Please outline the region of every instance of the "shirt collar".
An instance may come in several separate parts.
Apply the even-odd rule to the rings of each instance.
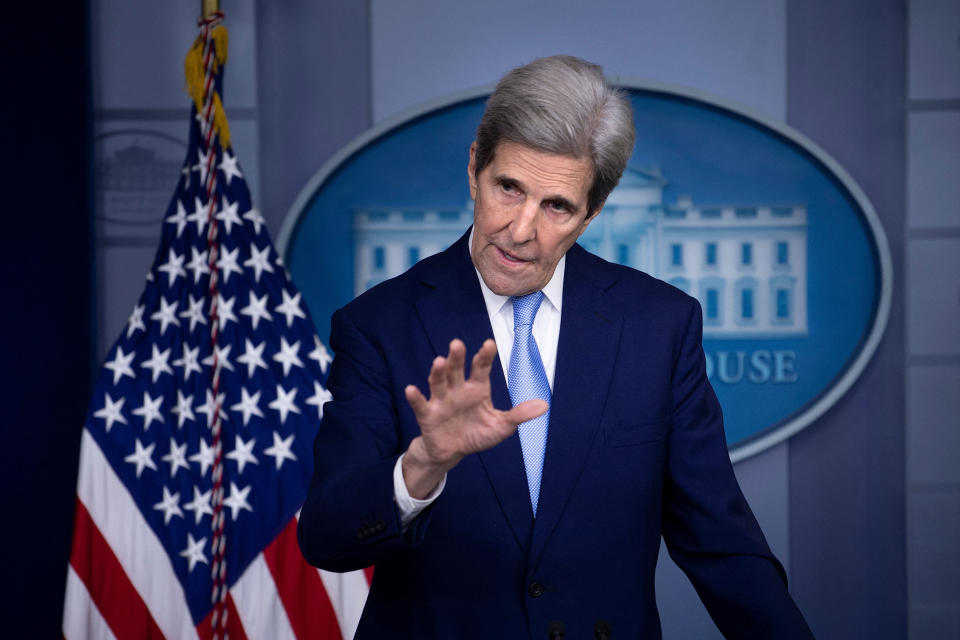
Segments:
[[[542,289],[546,300],[558,313],[562,311],[562,299],[566,254],[559,261],[550,280]],[[488,312],[492,315],[501,312],[511,297],[494,293],[485,283],[478,270],[474,265]],[[468,243],[468,250],[472,250],[474,231],[472,227]]]

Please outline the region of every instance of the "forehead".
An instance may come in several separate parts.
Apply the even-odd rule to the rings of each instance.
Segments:
[[[592,182],[593,170],[589,158],[547,153],[519,143],[505,141],[498,144],[489,165],[484,170],[493,178],[508,178],[519,183],[529,191],[545,192],[555,192],[571,200],[584,201]]]

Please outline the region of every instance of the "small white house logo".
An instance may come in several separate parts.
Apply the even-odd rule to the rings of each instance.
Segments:
[[[884,234],[868,201],[845,172],[820,149],[789,128],[699,96],[664,87],[630,87],[639,141],[630,165],[599,216],[578,241],[585,248],[606,259],[637,268],[670,283],[698,299],[703,310],[706,369],[724,408],[727,434],[734,460],[746,457],[795,433],[828,409],[856,379],[868,361],[885,327],[890,297],[890,259]],[[361,136],[322,168],[301,195],[284,224],[278,243],[315,317],[324,318],[353,297],[451,245],[471,225],[473,213],[464,177],[468,149],[487,91],[478,91],[430,106]]]

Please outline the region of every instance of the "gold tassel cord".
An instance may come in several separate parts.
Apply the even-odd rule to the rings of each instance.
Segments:
[[[204,59],[204,41],[202,37],[198,37],[188,52],[185,61],[185,71],[186,89],[192,98],[198,112],[202,112],[203,108],[205,78]],[[212,30],[211,37],[213,41],[214,57],[212,67],[212,73],[216,74],[222,65],[227,61],[228,39],[228,32],[225,26],[219,25]],[[228,123],[219,94],[214,90],[212,98],[213,102],[213,120],[216,133],[219,137],[221,146],[226,149],[230,144],[230,133]]]

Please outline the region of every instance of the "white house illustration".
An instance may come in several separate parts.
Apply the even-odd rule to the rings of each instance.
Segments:
[[[665,180],[658,169],[646,170],[628,168],[616,189],[610,195],[602,212],[578,241],[586,249],[606,259],[636,268],[671,283],[699,300],[703,310],[705,336],[713,338],[784,337],[804,336],[807,332],[807,216],[804,204],[720,205],[695,205],[689,197],[681,196],[673,206],[662,203]],[[472,222],[472,202],[459,209],[422,209],[382,208],[357,210],[354,215],[355,293],[359,294],[378,283],[403,272],[420,259],[446,249]]]

